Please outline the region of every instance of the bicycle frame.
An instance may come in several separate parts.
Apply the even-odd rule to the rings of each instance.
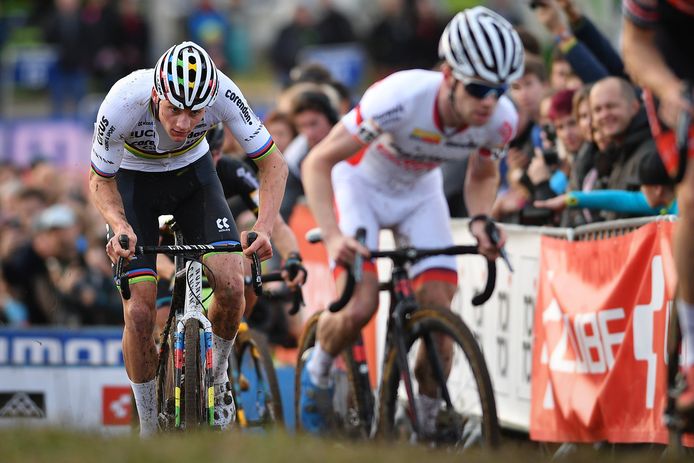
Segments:
[[[405,326],[408,315],[417,310],[419,305],[415,298],[413,288],[405,266],[405,261],[393,257],[393,268],[391,272],[391,279],[383,289],[388,289],[391,297],[389,316],[386,331],[385,352],[389,352],[393,346],[396,350],[398,367],[404,383],[415,433],[421,436],[421,426],[415,401],[412,376],[408,362],[405,334]],[[434,345],[434,339],[427,333],[423,337],[427,353],[428,359],[438,383],[442,385],[441,395],[448,409],[453,406],[447,389],[443,367]]]

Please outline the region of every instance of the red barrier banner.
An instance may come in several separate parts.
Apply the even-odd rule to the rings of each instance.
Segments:
[[[676,283],[671,244],[674,223],[654,222],[626,235],[591,241],[572,242],[546,237],[542,237],[539,286],[534,325],[530,435],[533,440],[555,442],[667,442],[667,432],[662,422],[666,383],[666,340],[668,309]]]

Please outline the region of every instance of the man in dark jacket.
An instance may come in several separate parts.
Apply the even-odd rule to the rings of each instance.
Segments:
[[[619,189],[626,190],[630,188],[632,179],[637,178],[638,168],[642,158],[656,150],[654,141],[651,135],[645,111],[641,106],[633,86],[626,80],[616,77],[607,77],[597,82],[592,88],[590,94],[590,106],[594,126],[606,140],[608,148],[603,154],[609,158],[611,165],[611,171],[607,185],[608,189]],[[610,213],[608,219],[621,218],[617,214]]]

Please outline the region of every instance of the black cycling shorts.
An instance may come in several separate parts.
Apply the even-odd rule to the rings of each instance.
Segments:
[[[159,245],[159,229],[158,216],[172,214],[180,227],[185,242],[191,244],[239,244],[239,235],[210,154],[208,153],[188,166],[169,172],[146,172],[120,169],[116,175],[117,186],[123,201],[126,217],[136,236],[138,245]],[[156,275],[156,255],[144,255],[132,260],[128,267],[128,274],[133,278]]]

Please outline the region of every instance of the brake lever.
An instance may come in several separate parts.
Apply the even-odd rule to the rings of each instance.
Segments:
[[[123,268],[127,263],[127,258],[119,257],[116,267],[116,271],[117,279],[116,283],[120,288],[123,299],[128,300],[130,299],[131,295],[129,284],[129,278],[127,274],[123,274]],[[121,234],[118,239],[119,244],[122,249],[129,249],[129,239],[127,235]]]
[[[499,247],[498,243],[500,239],[500,235],[499,230],[495,223],[491,220],[488,220],[485,226],[485,230],[490,239],[494,245],[498,248],[500,256],[504,261],[508,268],[511,273],[515,272],[514,271],[507,253],[503,246]]]
[[[252,282],[254,291],[257,296],[262,296],[262,278],[261,273],[260,262],[258,257],[255,252],[251,254],[252,264],[251,264]],[[256,240],[258,236],[256,232],[249,232],[247,235],[247,242],[249,246]]]

